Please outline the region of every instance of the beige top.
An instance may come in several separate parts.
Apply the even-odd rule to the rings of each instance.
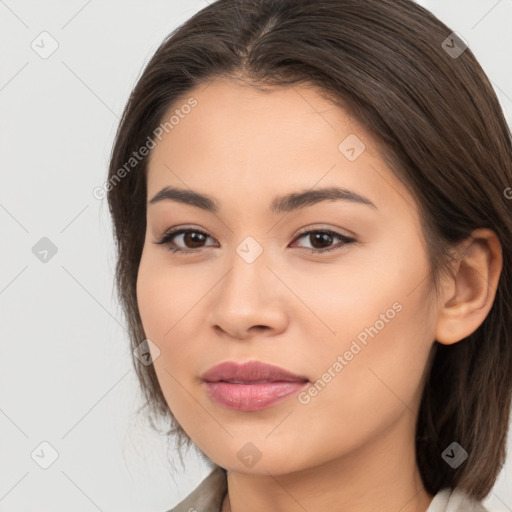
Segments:
[[[221,508],[227,491],[227,481],[226,472],[222,467],[217,467],[183,500],[168,512],[221,512]],[[458,489],[452,490],[447,488],[437,493],[426,512],[489,512],[480,502],[475,501]]]

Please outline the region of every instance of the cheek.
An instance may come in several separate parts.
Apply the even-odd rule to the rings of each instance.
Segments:
[[[168,297],[166,292],[166,288],[162,285],[162,280],[158,278],[159,273],[157,267],[151,264],[150,259],[143,253],[139,267],[137,281],[137,299],[138,307],[145,333],[148,338],[157,341],[161,339],[161,333],[165,331],[165,326],[168,325],[167,314]]]
[[[187,419],[194,421],[197,405],[183,389],[190,387],[194,372],[189,366],[194,359],[191,353],[193,346],[190,341],[192,334],[183,331],[187,324],[186,313],[197,300],[193,301],[194,292],[182,285],[183,279],[178,272],[166,272],[164,267],[153,255],[143,254],[140,264],[137,281],[137,298],[139,310],[145,334],[158,348],[159,354],[155,358],[155,350],[151,350],[155,372],[168,407],[181,425],[190,428]],[[180,289],[184,290],[181,294]]]
[[[297,433],[292,434],[288,431],[285,435],[296,436],[296,443],[301,443],[299,431],[301,424],[308,424],[307,438],[316,440],[315,451],[319,461],[367,444],[402,419],[411,423],[409,430],[413,430],[413,423],[422,393],[424,373],[431,346],[428,333],[422,332],[423,322],[427,322],[426,316],[416,304],[403,300],[403,309],[387,316],[388,323],[382,320],[376,322],[375,313],[385,313],[390,301],[384,300],[381,307],[374,303],[368,310],[366,320],[360,324],[348,321],[347,332],[355,333],[328,338],[320,353],[316,350],[311,353],[311,366],[315,368],[314,381],[308,392],[300,397],[295,417]],[[319,420],[311,422],[310,417]]]
[[[366,302],[365,307],[358,308],[357,304],[345,310],[346,315],[345,329],[340,325],[340,334],[329,345],[329,356],[325,350],[321,357],[324,363],[317,375],[318,395],[310,401],[313,408],[327,409],[331,411],[333,421],[330,425],[342,425],[353,432],[368,433],[390,424],[405,412],[416,410],[422,393],[426,366],[433,343],[433,336],[427,305],[419,289],[407,296],[409,290],[396,288],[393,293],[378,292],[372,302]],[[353,309],[354,315],[347,315]]]
[[[308,295],[311,308],[331,330],[330,334],[316,319],[312,319],[323,334],[313,353],[306,343],[302,348],[303,353],[312,353],[311,365],[317,385],[310,402],[312,407],[328,407],[341,422],[346,414],[361,420],[359,424],[368,426],[389,414],[396,414],[399,409],[414,408],[422,387],[425,369],[434,339],[434,327],[429,294],[428,265],[419,247],[411,247],[406,251],[407,259],[401,253],[389,251],[389,258],[382,252],[378,261],[359,261],[345,267],[342,275],[334,273],[315,281],[315,288],[311,287],[312,282],[303,281],[302,294],[308,289],[317,289],[316,293]],[[367,414],[372,410],[373,421]]]
[[[205,293],[202,275],[197,272],[204,272],[198,267],[191,269],[169,267],[164,248],[151,249],[143,251],[137,278],[137,296],[138,306],[146,335],[151,338],[152,336],[161,343],[166,343],[171,340],[176,329],[182,328],[186,323],[185,316],[192,310],[199,299]]]
[[[137,278],[137,298],[139,310],[145,334],[160,350],[160,356],[154,360],[155,370],[164,390],[174,388],[173,380],[169,374],[178,377],[181,383],[190,382],[197,375],[197,369],[193,366],[197,359],[194,355],[199,348],[193,341],[199,339],[197,330],[202,325],[197,317],[202,306],[201,299],[210,287],[203,283],[209,282],[205,270],[198,267],[194,268],[169,268],[165,254],[158,251],[148,251],[142,255]]]

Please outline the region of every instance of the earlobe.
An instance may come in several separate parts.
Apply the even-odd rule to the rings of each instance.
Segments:
[[[439,343],[449,345],[464,339],[478,329],[488,314],[494,301],[503,263],[501,243],[495,233],[489,229],[481,228],[473,231],[469,239],[465,240],[456,250],[457,257],[453,272],[444,288],[448,291],[440,302],[436,330],[436,339]]]

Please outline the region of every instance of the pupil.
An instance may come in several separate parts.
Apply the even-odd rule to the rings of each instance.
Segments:
[[[332,236],[326,233],[318,233],[313,235],[313,247],[317,248],[316,241],[318,241],[320,238],[320,242],[322,239],[324,242],[329,242]],[[321,248],[325,247],[320,243],[320,248]]]
[[[201,233],[189,232],[190,233],[185,233],[185,243],[188,247],[189,246],[188,241],[191,241],[192,247],[194,248],[198,247],[198,245],[194,245],[198,240],[199,244],[200,247],[200,245],[201,239],[205,237]],[[196,239],[196,241],[193,240]]]

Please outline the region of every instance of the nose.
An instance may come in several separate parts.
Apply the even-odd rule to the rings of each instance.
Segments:
[[[249,338],[255,335],[273,336],[285,330],[289,320],[289,311],[287,307],[287,301],[290,297],[290,293],[277,276],[280,272],[269,262],[264,250],[254,261],[249,262],[235,252],[229,260],[230,267],[215,287],[211,298],[213,306],[210,310],[210,323],[217,332],[240,340]]]

